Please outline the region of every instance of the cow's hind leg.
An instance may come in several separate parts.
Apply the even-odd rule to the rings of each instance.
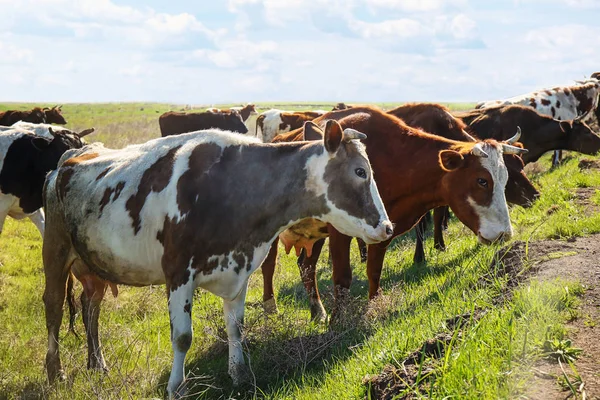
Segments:
[[[278,311],[277,304],[274,295],[274,291],[273,278],[276,265],[279,239],[277,237],[271,246],[270,250],[261,267],[263,278],[263,308],[267,314],[276,314]]]
[[[248,281],[246,280],[240,292],[234,299],[230,300],[224,299],[224,310],[227,333],[228,337],[229,351],[229,365],[228,372],[232,379],[234,387],[248,381],[250,376],[248,367],[245,364],[243,354],[242,330],[244,318],[244,313],[246,294]]]
[[[44,236],[45,224],[45,216],[42,208],[40,208],[33,213],[28,216],[28,217],[35,225],[39,231],[43,239]]]
[[[445,251],[446,248],[443,236],[443,230],[444,220],[448,221],[447,220],[449,211],[447,206],[442,207],[438,207],[434,209],[434,248],[441,251]]]
[[[190,277],[187,283],[175,287],[168,281],[168,291],[169,297],[168,302],[171,330],[171,335],[172,347],[174,355],[171,373],[169,379],[167,389],[170,396],[182,396],[186,388],[182,386],[185,376],[185,357],[191,345],[192,339],[192,330],[191,315],[193,295],[195,286],[192,278]]]
[[[108,286],[107,282],[92,274],[87,274],[78,278],[82,283],[84,288],[84,292],[81,297],[82,304],[84,325],[86,330],[86,334],[88,347],[88,359],[87,368],[100,370],[104,371],[108,371],[103,355],[98,334],[98,323],[100,311],[100,306]]]

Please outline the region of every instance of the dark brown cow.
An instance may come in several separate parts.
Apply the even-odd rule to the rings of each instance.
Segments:
[[[509,237],[512,231],[503,189],[509,176],[501,158],[503,152],[520,152],[524,150],[494,141],[476,142],[459,142],[433,135],[408,126],[401,120],[374,107],[362,107],[331,112],[313,121],[319,124],[328,119],[337,119],[342,127],[360,129],[368,135],[365,144],[371,161],[376,182],[391,221],[395,223],[394,236],[404,233],[413,227],[429,209],[449,204],[457,217],[477,235],[482,243],[488,244],[503,237]],[[300,246],[307,248],[307,257],[301,267],[301,275],[310,299],[312,317],[316,319],[324,318],[325,312],[319,297],[316,281],[316,263],[320,249],[317,241],[314,248],[305,244],[328,234],[333,267],[333,277],[336,299],[349,288],[352,278],[349,255],[351,237],[341,234],[331,227],[327,227],[327,232],[303,227],[295,235],[304,239]],[[388,241],[380,245],[368,247],[367,272],[369,280],[369,297],[373,298],[378,293],[380,277]],[[266,310],[275,308],[272,284],[276,249],[272,249],[262,267],[265,286],[264,298]],[[303,137],[302,130],[286,135],[282,135],[273,141],[298,141]],[[285,234],[279,236],[288,250],[293,246],[294,235]]]
[[[222,112],[229,113],[232,111],[238,112],[243,122],[246,122],[250,115],[258,113],[256,109],[254,104],[249,103],[242,107],[232,107],[228,109],[209,108],[205,111],[216,113]]]
[[[561,149],[570,150],[586,154],[596,154],[600,149],[600,137],[593,132],[587,124],[579,120],[567,121],[559,121],[545,115],[540,114],[530,107],[518,105],[509,105],[483,109],[477,109],[465,112],[457,112],[453,114],[462,119],[468,126],[470,131],[481,138],[493,138],[497,140],[502,140],[510,137],[511,130],[521,127],[522,135],[520,141],[529,152],[522,157],[525,164],[537,161],[545,152]]]
[[[62,106],[55,106],[51,108],[47,107],[43,109],[45,116],[46,122],[44,123],[53,124],[58,124],[62,125],[67,124],[67,122],[63,116],[62,113]]]
[[[25,111],[9,110],[0,112],[0,126],[10,126],[19,121],[22,121],[36,123],[46,123],[47,121],[45,111],[39,107],[36,107],[31,110]]]
[[[202,130],[212,129],[213,128],[245,134],[248,130],[241,118],[240,114],[235,111],[229,112],[211,112],[185,113],[169,111],[163,114],[159,117],[159,123],[162,137]]]
[[[388,113],[400,118],[408,125],[436,135],[459,141],[471,141],[476,139],[465,131],[466,127],[465,123],[451,114],[448,108],[439,104],[425,103],[413,103],[403,105],[388,111]],[[507,202],[525,207],[529,207],[539,196],[539,193],[524,173],[524,163],[518,155],[512,154],[504,154],[503,157],[509,176],[505,191]],[[448,214],[448,209],[445,205],[442,209],[436,209],[437,213],[434,217],[434,247],[441,250],[445,249],[442,230],[444,219]],[[425,258],[423,246],[423,237],[425,229],[425,219],[422,219],[416,229],[416,244],[414,262],[423,262]]]

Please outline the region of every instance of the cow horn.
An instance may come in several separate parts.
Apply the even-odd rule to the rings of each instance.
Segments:
[[[520,139],[521,135],[521,131],[520,126],[517,126],[517,131],[515,135],[507,140],[506,139],[506,143],[510,145],[515,143]]]
[[[56,134],[51,127],[48,127],[48,131],[54,138],[56,135]]]
[[[586,115],[585,113],[582,113],[580,114],[572,121],[576,122],[580,122]]]
[[[90,134],[94,132],[95,130],[96,129],[92,127],[84,130],[76,134],[80,138]]]
[[[504,154],[514,154],[518,155],[528,153],[527,149],[514,146],[507,144],[502,143],[503,153]]]
[[[476,138],[469,134],[463,129],[462,132],[466,137],[468,141],[473,142],[477,142],[478,140]]]
[[[367,138],[367,135],[354,129],[350,128],[346,128],[343,132],[343,140],[347,142],[354,139],[363,140]]]
[[[477,143],[473,148],[472,153],[478,157],[487,158],[489,157],[487,153],[481,148],[481,144],[479,143]]]

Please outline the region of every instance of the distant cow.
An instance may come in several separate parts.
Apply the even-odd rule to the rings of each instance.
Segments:
[[[71,133],[47,131],[50,138],[37,136],[32,132],[14,128],[6,129],[0,130],[0,234],[7,215],[17,219],[29,217],[44,237],[44,214],[42,208],[42,190],[46,174],[55,168],[61,156],[69,149],[82,147],[83,143],[81,137]]]
[[[477,109],[464,112],[455,112],[454,115],[462,119],[468,126],[470,131],[481,138],[493,138],[499,140],[507,139],[520,126],[522,133],[520,141],[529,152],[523,155],[522,158],[525,164],[537,161],[545,152],[560,149],[570,150],[586,154],[594,154],[600,150],[600,137],[593,132],[587,124],[581,121],[581,117],[571,121],[560,121],[539,113],[531,107],[518,105],[508,105],[482,109]]]
[[[250,134],[252,135],[256,135],[256,124],[257,118],[259,114],[254,104],[249,103],[242,107],[232,107],[228,109],[208,108],[207,111],[214,112],[228,112],[235,111],[239,113]]]
[[[68,124],[62,114],[62,106],[55,106],[51,108],[47,107],[43,109],[45,116],[45,123],[52,124],[57,124],[61,125]],[[42,123],[44,122],[39,122]]]
[[[243,122],[239,113],[235,111],[227,112],[212,112],[184,113],[171,111],[163,114],[159,117],[159,123],[162,137],[201,130],[212,129],[218,129],[245,134],[249,131]]]
[[[445,138],[460,141],[477,141],[478,139],[466,132],[467,127],[463,121],[453,116],[448,108],[440,104],[424,103],[410,103],[391,109],[388,113],[400,118],[408,125]],[[502,154],[508,173],[508,179],[505,190],[507,202],[525,207],[529,207],[539,196],[539,193],[524,173],[524,164],[520,156],[513,154]],[[448,206],[436,208],[434,214],[434,246],[438,249],[445,249],[442,227],[443,223],[448,214]],[[423,262],[425,258],[423,246],[423,239],[425,228],[425,220],[423,217],[416,227],[416,245],[414,257],[415,262]]]
[[[36,107],[31,110],[25,111],[9,110],[0,112],[0,126],[10,126],[19,121],[23,121],[35,123],[47,123],[46,115],[45,111],[41,107]]]
[[[348,105],[342,102],[338,103],[332,108],[332,111],[335,111],[348,109],[353,107],[352,105]]]
[[[324,113],[317,111],[288,112],[276,109],[271,109],[260,114],[257,119],[256,126],[257,132],[256,136],[261,137],[263,142],[267,143],[272,141],[274,137],[280,134],[301,128],[305,122],[320,117]]]
[[[579,81],[576,85],[556,87],[549,89],[543,89],[526,94],[499,101],[488,101],[477,104],[476,109],[488,108],[500,105],[505,105],[516,104],[528,106],[533,108],[541,114],[549,116],[558,120],[573,120],[582,116],[586,119],[594,114],[598,108],[598,100],[600,92],[600,73],[594,73],[590,78],[583,81]],[[561,155],[560,149],[554,152],[553,163],[554,167],[559,164]]]
[[[84,285],[84,318],[88,340],[88,368],[106,370],[98,333],[98,320],[101,301],[108,286],[116,293],[116,284],[140,286],[166,283],[174,359],[167,389],[170,396],[181,395],[186,354],[192,343],[191,311],[195,288],[200,286],[223,298],[229,346],[229,371],[235,386],[248,378],[242,350],[242,325],[248,278],[262,263],[274,239],[290,225],[308,217],[318,217],[346,234],[358,236],[371,243],[387,240],[393,231],[375,184],[363,144],[354,139],[364,139],[365,135],[352,129],[343,130],[337,122],[330,122],[324,132],[309,122],[306,130],[324,136],[324,140],[274,145],[261,143],[254,138],[213,130],[162,138],[114,151],[95,144],[64,155],[57,171],[51,173],[46,181],[47,236],[43,245],[45,283],[44,302],[49,339],[46,365],[49,381],[65,377],[59,358],[59,335],[68,276],[73,273]],[[267,168],[277,174],[263,174]]]

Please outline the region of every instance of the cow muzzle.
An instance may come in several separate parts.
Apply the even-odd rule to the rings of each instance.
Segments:
[[[503,242],[504,241],[509,240],[513,233],[509,232],[502,232],[498,234],[495,238],[487,238],[482,235],[481,232],[478,232],[478,238],[479,242],[483,244],[488,245],[499,242]]]
[[[393,235],[394,231],[394,225],[388,220],[380,222],[375,231],[375,236],[371,237],[365,239],[365,243],[372,244],[382,242],[391,239]]]

